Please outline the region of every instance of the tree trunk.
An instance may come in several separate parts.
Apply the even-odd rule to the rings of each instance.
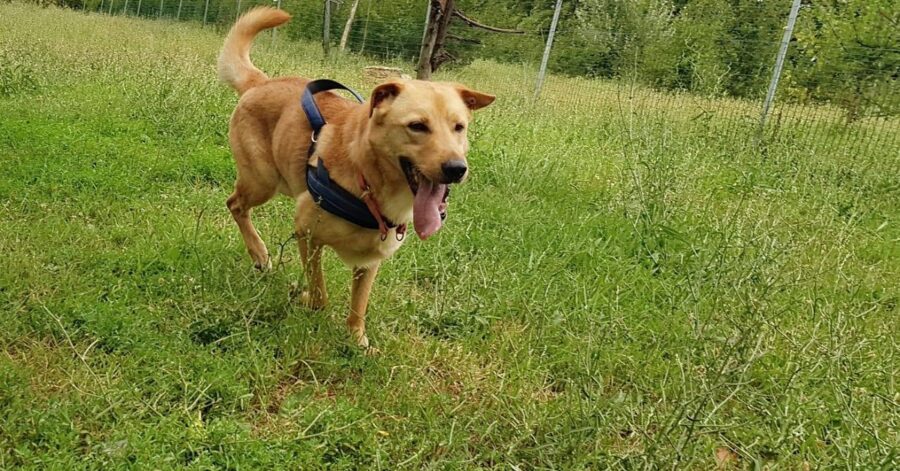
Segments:
[[[354,0],[350,10],[348,18],[343,31],[340,43],[340,51],[345,51],[349,36],[355,17],[359,3],[359,0]]]
[[[445,40],[450,21],[453,15],[454,4],[454,0],[431,0],[430,5],[429,20],[423,41],[417,66],[417,79],[424,80],[430,80],[433,71],[437,69],[441,62],[438,57]]]
[[[431,57],[431,72],[436,71],[450,56],[442,53],[447,35],[451,19],[452,19],[455,6],[455,0],[442,0],[443,5],[435,43]]]
[[[417,79],[424,80],[430,80],[432,73],[438,69],[443,63],[453,59],[452,55],[444,49],[445,40],[453,36],[448,34],[451,19],[456,16],[471,26],[489,31],[501,33],[524,34],[524,31],[501,28],[486,25],[468,17],[461,12],[455,9],[455,0],[430,0],[426,27],[424,33],[417,66]]]
[[[431,57],[434,50],[438,28],[438,19],[441,13],[441,4],[440,0],[429,0],[428,20],[423,39],[417,66],[417,73],[416,78],[420,80],[430,80],[432,71],[431,66]]]

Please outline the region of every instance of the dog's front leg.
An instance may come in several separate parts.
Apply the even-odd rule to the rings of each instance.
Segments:
[[[321,259],[322,245],[315,244],[309,236],[298,236],[299,249],[307,280],[307,288],[301,295],[302,302],[308,307],[316,310],[324,308],[327,303],[327,295]]]
[[[366,349],[369,349],[369,342],[365,332],[365,318],[370,292],[378,270],[380,265],[376,264],[368,267],[357,267],[353,269],[353,276],[351,288],[351,309],[346,321],[349,330],[359,346]]]

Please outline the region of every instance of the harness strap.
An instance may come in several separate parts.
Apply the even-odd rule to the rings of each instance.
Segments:
[[[308,151],[308,157],[311,157],[315,151],[317,140],[321,129],[325,126],[326,122],[318,106],[313,97],[314,94],[324,91],[333,90],[345,90],[349,92],[361,103],[365,101],[362,96],[355,91],[334,80],[326,79],[321,79],[308,82],[301,97],[301,106],[307,117],[313,132],[311,138],[312,142]]]
[[[363,192],[362,200],[332,181],[324,161],[320,156],[316,167],[307,165],[307,187],[314,200],[322,209],[359,226],[369,229],[378,229],[382,240],[386,240],[389,229],[397,227],[397,239],[402,241],[406,231],[406,225],[397,225],[383,217],[379,206],[362,174],[358,174],[359,185]],[[364,99],[355,91],[333,80],[322,79],[309,82],[304,90],[301,99],[301,106],[305,113],[312,129],[311,142],[308,152],[308,159],[313,156],[321,129],[327,124],[313,97],[314,94],[323,91],[340,89],[349,91],[361,103]]]
[[[366,204],[353,194],[331,180],[329,173],[321,159],[317,167],[307,167],[307,187],[314,200],[320,207],[328,212],[357,225],[369,229],[380,229],[379,223],[369,210]]]
[[[391,221],[386,221],[382,214],[377,201],[371,191],[369,186],[362,173],[358,173],[358,182],[361,189],[363,191],[362,198],[369,211],[374,217],[378,225],[382,240],[386,240],[389,227],[394,227],[388,225]],[[397,225],[397,237],[398,241],[403,239],[406,231],[406,224]]]

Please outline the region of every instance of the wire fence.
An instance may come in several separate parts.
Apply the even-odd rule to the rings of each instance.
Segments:
[[[625,108],[636,119],[688,122],[720,137],[745,140],[750,136],[757,145],[779,142],[818,153],[865,154],[877,151],[886,155],[900,155],[900,94],[896,83],[900,74],[900,45],[885,47],[855,44],[841,52],[844,66],[817,72],[815,92],[827,98],[810,99],[811,85],[798,86],[804,79],[803,72],[789,54],[766,114],[764,104],[784,32],[783,25],[759,25],[747,39],[719,38],[715,54],[737,58],[756,58],[738,71],[712,67],[702,72],[692,71],[691,87],[661,86],[643,64],[641,49],[596,50],[583,38],[615,34],[615,30],[577,31],[561,26],[555,33],[555,43],[566,47],[550,48],[551,63],[562,60],[578,62],[581,55],[602,64],[605,57],[614,57],[620,65],[615,77],[593,78],[552,72],[539,81],[538,74],[549,31],[549,18],[547,24],[510,36],[501,58],[490,57],[478,36],[461,27],[453,38],[469,65],[453,67],[461,58],[451,56],[438,77],[457,79],[518,102],[589,114],[605,107]],[[279,6],[294,14],[294,20],[278,32],[284,39],[323,40],[324,0],[79,0],[70,7],[106,14],[190,22],[225,30],[242,12],[259,5]],[[409,2],[420,20],[417,25],[377,12],[389,1],[361,0],[352,28],[346,32],[347,53],[369,56],[374,62],[397,66],[412,76],[420,49],[426,22],[427,1]],[[351,1],[332,1],[329,37],[332,54],[341,42]],[[788,50],[809,53],[815,46],[789,34]],[[841,84],[849,92],[828,94],[828,84]],[[669,76],[673,75],[670,63],[659,66]],[[783,0],[785,23],[791,4]]]

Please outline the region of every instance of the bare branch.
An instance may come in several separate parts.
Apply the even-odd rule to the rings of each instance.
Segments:
[[[453,15],[459,18],[464,22],[470,26],[483,29],[490,31],[499,33],[516,34],[525,34],[525,31],[500,28],[482,24],[466,16],[458,9],[453,9]]]

